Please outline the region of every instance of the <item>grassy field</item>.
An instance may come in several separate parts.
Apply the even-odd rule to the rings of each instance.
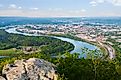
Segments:
[[[13,54],[19,54],[23,52],[20,50],[18,50],[14,48],[10,49],[4,50],[0,50],[0,56],[12,55]]]

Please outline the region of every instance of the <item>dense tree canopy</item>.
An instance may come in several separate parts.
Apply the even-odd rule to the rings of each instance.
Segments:
[[[10,34],[4,31],[5,30],[0,30],[0,50],[14,48],[16,48],[20,46],[36,46],[41,47],[42,52],[47,53],[58,53],[66,51],[70,51],[73,50],[74,46],[70,43],[57,39],[51,37],[43,36],[39,37],[39,36],[32,37],[34,36],[27,36],[14,34]]]
[[[47,37],[43,36],[39,37],[33,37],[20,35],[10,34],[6,33],[4,30],[0,30],[0,47],[1,51],[3,49],[15,48],[21,46],[42,46],[42,52],[35,53],[31,54],[20,54],[16,56],[14,56],[3,58],[0,59],[0,74],[1,74],[3,66],[9,63],[13,63],[15,60],[22,59],[26,59],[36,57],[34,58],[39,58],[44,59],[55,64],[57,66],[57,70],[59,75],[59,80],[121,80],[121,59],[119,56],[118,58],[113,60],[109,60],[103,59],[97,55],[98,51],[95,50],[93,51],[85,49],[84,50],[83,52],[87,52],[87,58],[79,58],[79,54],[78,53],[72,54],[71,55],[68,51],[73,49],[73,45],[67,42],[62,41],[51,37]],[[57,57],[52,57],[52,55],[46,53],[57,53],[59,52],[65,52],[64,54],[64,58],[63,58],[60,53]]]
[[[76,54],[71,54],[68,52],[67,51],[64,55],[67,57],[63,58],[61,56],[56,58],[52,58],[49,54],[37,53],[39,54],[19,55],[17,57],[9,58],[11,57],[7,58],[0,59],[0,71],[2,71],[2,68],[5,64],[12,63],[16,60],[19,59],[27,59],[32,57],[39,58],[46,60],[53,63],[57,66],[57,70],[59,75],[59,80],[120,80],[121,78],[121,64],[117,61],[113,60],[115,61],[110,61],[99,59],[85,59],[83,58],[79,59],[78,56],[77,52]]]

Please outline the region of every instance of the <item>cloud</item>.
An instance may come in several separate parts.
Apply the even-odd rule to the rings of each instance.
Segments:
[[[27,9],[29,10],[17,9],[11,9],[7,10],[0,10],[0,16],[20,16],[33,17],[78,17],[85,16],[85,12],[84,14],[85,10],[72,10],[72,12],[71,12],[68,10],[58,11],[60,12],[56,11],[42,10],[31,10]]]
[[[63,11],[65,9],[61,8],[50,8],[47,10],[52,11]]]
[[[111,12],[107,11],[101,12],[97,14],[97,12],[93,12],[91,13],[87,12],[83,12],[83,10],[71,10],[73,11],[66,10],[58,12],[59,11],[51,11],[47,10],[49,11],[45,10],[39,10],[33,11],[35,10],[29,10],[15,9],[10,10],[6,9],[8,10],[3,9],[1,10],[0,11],[0,16],[19,16],[34,17],[79,17],[84,16],[82,17],[88,16],[92,17],[97,16],[121,16],[121,13],[113,12],[115,11],[109,11]]]
[[[89,3],[93,6],[96,6],[101,3],[106,3],[104,2],[109,3],[110,3],[114,5],[115,6],[121,6],[121,0],[93,0]]]
[[[116,6],[121,6],[121,0],[108,0],[108,2],[109,2]]]
[[[107,0],[94,0],[98,2],[96,3],[103,3]]]
[[[98,3],[96,1],[92,1],[90,2],[91,6],[97,6]]]
[[[20,6],[18,6],[14,4],[10,4],[8,8],[11,9],[22,9],[22,7]]]
[[[81,9],[81,12],[86,12],[86,9]]]
[[[10,8],[14,8],[14,9],[18,7],[14,4],[10,4],[9,7]]]
[[[22,7],[18,7],[18,9],[22,9]]]
[[[32,10],[38,10],[40,8],[29,8]]]

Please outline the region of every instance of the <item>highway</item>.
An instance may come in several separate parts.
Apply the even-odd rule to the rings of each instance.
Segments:
[[[112,46],[105,44],[101,42],[98,42],[99,44],[105,48],[106,48],[107,52],[108,50],[108,55],[110,59],[114,59],[115,57],[115,50]]]

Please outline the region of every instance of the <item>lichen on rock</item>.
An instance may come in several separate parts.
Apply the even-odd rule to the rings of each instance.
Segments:
[[[55,65],[49,62],[42,59],[32,58],[31,58],[27,60],[17,60],[13,63],[15,64],[8,64],[5,66],[4,67],[2,73],[4,75],[6,75],[7,80],[57,80],[57,76],[58,77],[56,73]]]

